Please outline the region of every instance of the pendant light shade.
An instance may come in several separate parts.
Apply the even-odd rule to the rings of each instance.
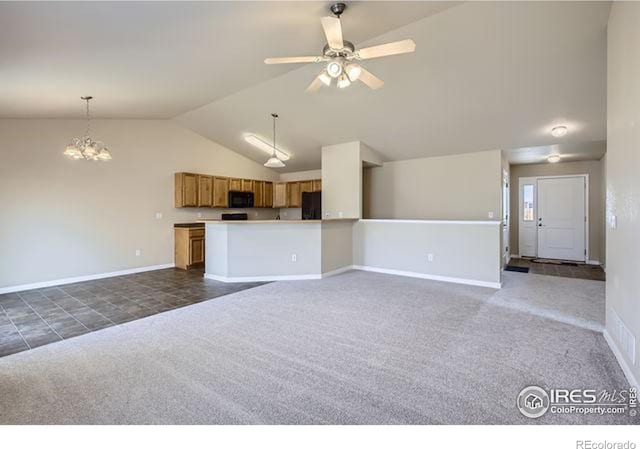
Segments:
[[[273,152],[271,156],[264,165],[265,167],[272,168],[278,168],[285,167],[284,163],[278,156],[276,149],[276,120],[279,114],[273,113],[271,114],[273,121]]]
[[[86,113],[87,127],[84,137],[76,137],[72,139],[70,143],[65,149],[63,154],[68,157],[75,160],[83,159],[97,161],[107,161],[113,159],[109,151],[103,142],[93,140],[90,136],[90,117],[89,102],[93,97],[89,96],[85,96],[80,98],[86,102]]]

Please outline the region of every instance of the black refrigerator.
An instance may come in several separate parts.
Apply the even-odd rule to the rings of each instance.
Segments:
[[[319,220],[322,218],[321,203],[321,192],[302,192],[302,220],[309,220],[314,219]]]

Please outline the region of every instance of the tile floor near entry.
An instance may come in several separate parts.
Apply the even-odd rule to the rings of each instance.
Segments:
[[[511,258],[508,265],[520,267],[528,267],[531,274],[536,274],[591,280],[605,281],[605,273],[602,267],[598,265],[578,264],[573,265],[544,263],[539,263],[535,262],[531,259],[517,258]]]
[[[0,295],[0,357],[155,314],[257,286],[264,283],[238,283],[228,284],[202,278],[202,271],[185,271],[173,269],[149,272],[28,291]]]

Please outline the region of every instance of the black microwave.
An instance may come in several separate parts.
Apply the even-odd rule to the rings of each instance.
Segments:
[[[254,196],[253,192],[230,191],[228,194],[228,208],[250,208],[254,207]]]

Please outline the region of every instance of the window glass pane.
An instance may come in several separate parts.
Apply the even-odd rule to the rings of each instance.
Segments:
[[[530,184],[523,185],[523,221],[534,221],[534,186]]]

